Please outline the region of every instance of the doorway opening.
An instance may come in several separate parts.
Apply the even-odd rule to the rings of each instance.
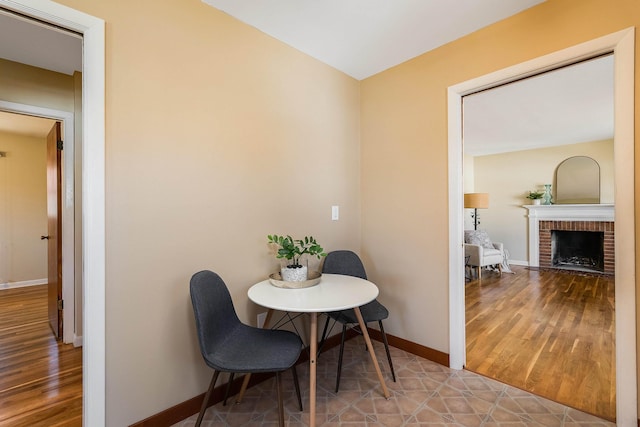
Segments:
[[[35,4],[29,0],[0,0],[0,7],[36,20],[74,31],[83,36],[82,87],[82,116],[83,142],[82,163],[83,167],[82,180],[82,283],[87,284],[83,289],[83,336],[92,337],[83,342],[83,423],[92,426],[104,426],[106,422],[105,327],[105,162],[104,154],[105,124],[105,24],[103,20],[49,0],[43,0]]]
[[[557,166],[567,158],[582,155],[595,157],[604,167],[596,185],[601,191],[604,204],[613,204],[613,166],[613,56],[606,55],[573,64],[501,86],[465,96],[463,100],[463,143],[465,155],[465,194],[476,191],[490,195],[491,202],[483,218],[482,228],[509,253],[510,264],[543,268],[543,260],[549,259],[547,270],[508,268],[517,278],[505,274],[491,280],[488,275],[466,284],[466,331],[467,369],[555,401],[609,420],[615,420],[615,348],[613,300],[614,280],[578,279],[577,275],[560,274],[557,269],[582,270],[603,271],[604,233],[598,241],[593,224],[579,221],[549,221],[552,231],[546,234],[540,221],[540,265],[527,263],[527,220],[540,215],[559,215],[558,208],[566,215],[567,205],[551,205],[552,196],[543,207],[529,207],[524,195],[531,190],[543,192],[545,187],[551,189]],[[571,207],[581,215],[592,206],[582,203]],[[589,318],[590,333],[581,328],[583,318]],[[595,241],[577,238],[593,236]],[[596,252],[592,257],[586,248]]]
[[[63,141],[67,141],[63,155],[62,188],[65,195],[62,205],[62,232],[61,236],[62,244],[62,300],[67,301],[63,314],[62,324],[67,325],[64,329],[62,339],[64,343],[72,343],[76,346],[82,345],[82,334],[76,327],[76,257],[75,232],[76,226],[75,181],[74,158],[75,154],[74,121],[73,113],[64,111],[49,109],[31,105],[21,104],[0,100],[0,112],[8,114],[15,114],[24,121],[24,117],[42,118],[60,122]],[[78,306],[78,316],[80,316],[82,307]]]
[[[466,360],[465,339],[463,232],[464,222],[462,199],[463,191],[462,172],[462,96],[533,75],[610,52],[614,53],[615,80],[614,84],[615,102],[615,151],[614,156],[616,189],[615,199],[616,213],[616,230],[620,232],[615,243],[616,266],[615,313],[617,325],[625,324],[625,328],[616,328],[616,421],[622,425],[635,425],[637,416],[635,359],[636,355],[635,318],[635,258],[634,191],[633,187],[634,165],[633,157],[634,145],[633,133],[634,123],[633,87],[634,83],[634,28],[616,33],[465,82],[449,88],[449,160],[450,262],[450,363],[452,368],[463,369]]]

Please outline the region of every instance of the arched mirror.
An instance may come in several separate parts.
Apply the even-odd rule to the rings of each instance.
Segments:
[[[584,156],[575,156],[567,159],[560,163],[556,169],[556,187],[555,204],[600,204],[600,166],[594,159]]]

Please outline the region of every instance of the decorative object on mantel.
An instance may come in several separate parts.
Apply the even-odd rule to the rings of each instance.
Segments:
[[[311,256],[315,256],[319,259],[327,254],[323,252],[323,249],[317,242],[313,236],[306,236],[302,239],[294,239],[290,236],[268,235],[269,244],[277,248],[276,258],[288,260],[288,264],[280,269],[280,279],[274,277],[273,280],[278,280],[286,282],[304,282],[308,281],[308,267],[300,263],[301,257],[306,254]],[[294,286],[278,286],[290,288]],[[306,286],[296,286],[300,288]]]
[[[601,173],[599,164],[592,158],[585,156],[575,156],[566,159],[557,166],[555,173],[555,179],[556,183],[555,192],[555,204],[597,204],[601,203]]]
[[[526,198],[530,199],[534,205],[540,205],[541,201],[542,197],[543,199],[544,194],[543,192],[535,191],[530,191]]]
[[[474,210],[474,211],[471,215],[474,221],[474,230],[477,230],[477,227],[480,223],[477,209],[489,209],[489,193],[464,193],[464,208],[470,208]]]
[[[550,184],[545,184],[544,187],[545,189],[542,202],[543,205],[550,205],[553,203],[552,200],[552,194],[551,189],[552,185]]]

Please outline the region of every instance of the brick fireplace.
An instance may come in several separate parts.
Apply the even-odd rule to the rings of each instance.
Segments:
[[[601,272],[607,274],[614,274],[615,268],[615,262],[614,251],[615,247],[614,236],[614,221],[552,221],[544,220],[539,222],[539,267],[556,268],[562,268],[578,270]],[[567,231],[577,233],[585,233],[596,236],[602,235],[602,245],[600,246],[602,262],[593,262],[594,266],[584,265],[580,265],[577,261],[574,266],[563,267],[554,262],[554,249],[555,243],[553,237],[554,231]]]
[[[535,267],[564,268],[600,272],[608,275],[615,273],[615,239],[614,206],[609,204],[594,205],[531,205],[523,206],[528,210],[529,230],[529,265]],[[574,234],[582,234],[594,241],[600,241],[599,248],[595,245],[596,254],[585,257],[582,253],[576,253],[576,259],[590,259],[581,266],[567,265],[572,263],[559,262],[554,257],[560,235]],[[582,251],[582,246],[589,246],[583,243],[579,243],[578,252]],[[598,249],[602,254],[597,254]]]

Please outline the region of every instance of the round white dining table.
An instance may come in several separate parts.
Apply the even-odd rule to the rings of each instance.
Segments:
[[[367,331],[366,325],[362,317],[359,307],[372,301],[378,296],[378,288],[373,282],[359,278],[345,275],[329,274],[323,274],[318,284],[307,288],[295,289],[280,288],[271,284],[269,280],[262,281],[252,286],[248,292],[249,299],[259,305],[269,309],[264,327],[268,327],[268,323],[274,310],[289,312],[309,313],[311,318],[310,331],[310,426],[315,426],[316,419],[316,368],[317,346],[317,313],[337,311],[353,308],[358,319],[360,327],[385,396],[388,400],[390,395],[385,383]],[[249,376],[247,375],[238,399],[241,399],[247,384]]]
[[[269,280],[265,280],[254,285],[248,290],[248,298],[255,303],[264,307],[281,311],[318,313],[344,310],[361,306],[372,301],[377,297],[379,292],[377,286],[370,281],[355,277],[336,274],[323,274],[318,284],[307,288],[295,289],[280,288],[271,284]]]

